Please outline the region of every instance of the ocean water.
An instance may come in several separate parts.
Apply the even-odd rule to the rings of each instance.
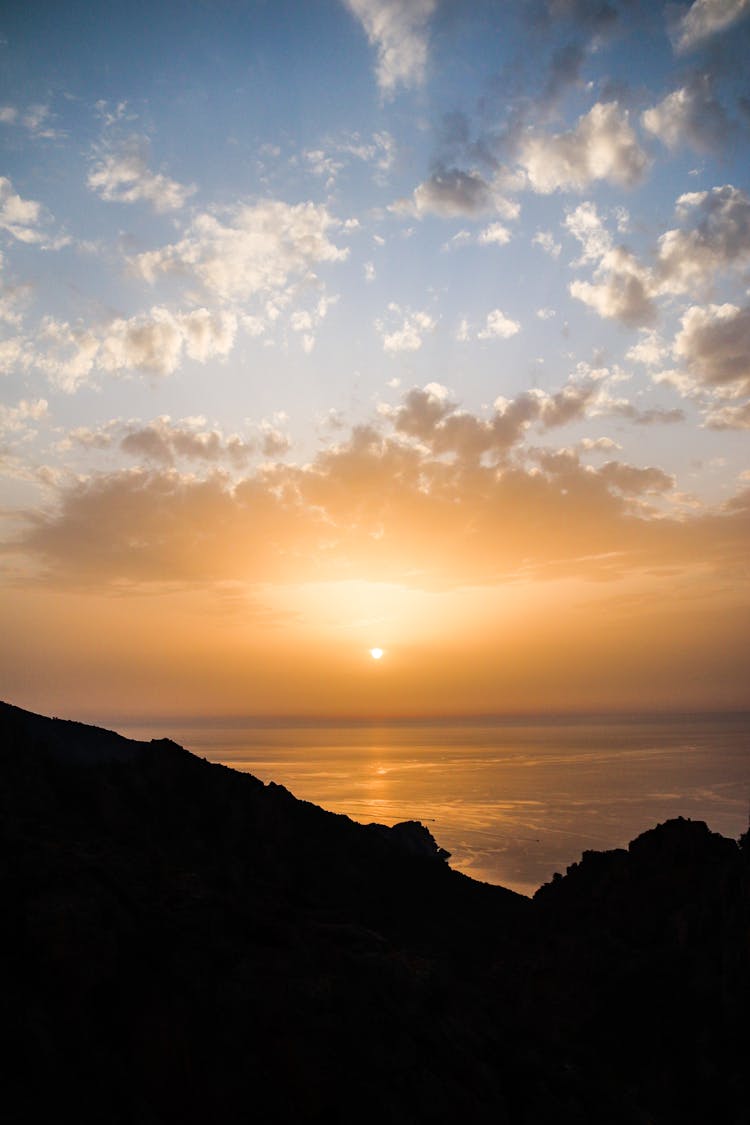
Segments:
[[[181,726],[175,723],[127,728],[132,737],[171,737],[198,755],[282,784],[299,797],[362,822],[394,823],[407,819],[421,820],[451,855],[451,865],[473,877],[529,893],[580,858],[581,852],[622,846],[639,833],[670,817],[682,816],[706,821],[713,830],[735,838],[747,828],[750,799],[750,713],[719,716],[696,716],[488,723],[333,726]]]

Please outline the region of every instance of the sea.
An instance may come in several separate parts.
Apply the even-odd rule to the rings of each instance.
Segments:
[[[706,822],[712,830],[734,839],[747,830],[750,804],[750,714],[535,718],[387,724],[341,724],[216,721],[187,724],[172,719],[117,728],[136,738],[170,737],[199,756],[283,785],[296,796],[363,823],[419,820],[429,828],[439,845],[451,853],[450,865],[472,877],[529,894],[580,858],[583,851],[621,848],[637,835],[663,821],[678,816]]]

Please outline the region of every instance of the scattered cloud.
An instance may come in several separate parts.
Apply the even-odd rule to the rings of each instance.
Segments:
[[[750,430],[750,401],[743,404],[734,406],[726,405],[713,409],[707,414],[705,423],[708,428],[718,430]]]
[[[47,374],[53,384],[63,391],[72,392],[89,382],[95,372],[118,374],[133,372],[158,376],[171,375],[179,368],[184,354],[202,364],[211,358],[226,356],[233,347],[237,326],[236,316],[227,312],[212,313],[203,307],[187,313],[174,313],[157,305],[147,314],[130,318],[116,318],[101,328],[85,328],[49,318],[44,322],[39,341],[47,350],[40,350],[34,359],[34,364]]]
[[[22,110],[15,106],[9,105],[0,106],[0,124],[24,127],[34,139],[45,139],[50,140],[60,138],[63,134],[51,125],[52,116],[49,105],[39,104],[33,104]]]
[[[672,150],[686,144],[701,153],[711,152],[725,145],[733,134],[733,127],[722,105],[713,95],[708,77],[701,74],[691,85],[682,87],[672,92],[658,104],[644,111],[641,118],[644,128],[657,137]]]
[[[538,246],[546,253],[555,259],[559,258],[562,248],[561,244],[555,241],[553,234],[549,231],[537,231],[532,238],[532,245]]]
[[[750,0],[694,0],[690,7],[675,19],[671,31],[672,42],[677,53],[686,53],[701,45],[712,36],[727,29],[744,17],[750,12]]]
[[[649,326],[657,317],[657,298],[710,289],[719,275],[739,271],[750,265],[750,197],[730,184],[707,191],[684,194],[677,199],[676,215],[680,225],[659,236],[652,266],[644,265],[626,247],[615,245],[592,203],[584,203],[566,217],[565,226],[582,243],[583,253],[576,265],[596,262],[593,282],[575,280],[568,286],[571,295],[587,304],[603,317],[617,319],[631,326]]]
[[[750,305],[743,308],[727,303],[722,305],[692,306],[682,316],[680,330],[675,339],[673,350],[676,357],[683,363],[699,385],[731,396],[750,395]]]
[[[508,228],[498,222],[489,224],[485,229],[481,231],[477,237],[477,241],[479,245],[504,245],[510,241],[511,233]]]
[[[43,210],[41,204],[35,201],[24,199],[14,191],[10,179],[0,175],[0,229],[19,241],[27,244],[43,242],[44,236],[40,227],[43,220]]]
[[[38,421],[48,415],[48,403],[46,399],[41,398],[34,400],[28,400],[22,399],[14,408],[0,403],[0,431],[9,432],[17,432],[26,430],[30,423]]]
[[[421,348],[424,335],[435,328],[437,322],[425,311],[414,312],[402,310],[397,304],[392,303],[388,305],[389,323],[383,320],[377,320],[374,325],[381,336],[383,348],[386,352],[392,353],[417,351]],[[396,326],[392,327],[395,321]]]
[[[570,294],[590,307],[603,318],[619,320],[630,326],[648,325],[655,321],[657,313],[652,297],[651,278],[649,272],[641,266],[633,255],[623,247],[615,247],[605,253],[594,272],[594,282],[575,280],[568,285]]]
[[[90,170],[87,180],[88,187],[106,201],[126,203],[148,202],[158,213],[180,209],[196,189],[190,185],[183,185],[161,173],[153,173],[148,166],[148,148],[146,137],[132,136],[115,151],[100,155]]]
[[[477,335],[479,339],[489,339],[496,338],[507,339],[517,334],[521,328],[520,323],[508,317],[498,308],[488,313],[484,328],[479,331]]]
[[[113,420],[97,428],[76,427],[58,445],[62,451],[78,446],[90,451],[116,448],[144,463],[171,466],[184,461],[240,469],[259,456],[275,458],[284,454],[291,448],[290,438],[273,422],[263,420],[250,434],[224,433],[217,425],[208,429],[204,416],[192,417],[174,421],[167,414],[147,422]]]
[[[488,180],[477,170],[464,171],[455,167],[435,169],[431,176],[415,189],[411,198],[399,200],[392,205],[391,210],[421,218],[428,214],[434,214],[444,218],[478,218],[490,213],[498,214],[507,219],[516,219],[520,212],[519,204],[506,198],[497,182]]]
[[[133,267],[143,278],[152,283],[162,276],[186,277],[200,283],[206,290],[227,301],[243,300],[258,294],[267,294],[283,290],[290,278],[314,279],[313,268],[319,263],[344,261],[348,256],[349,248],[340,248],[330,241],[329,232],[340,228],[341,224],[331,216],[325,207],[311,202],[291,205],[275,200],[265,200],[254,204],[235,207],[227,213],[227,221],[207,212],[198,213],[182,240],[157,250],[143,253],[133,259]]]
[[[684,194],[678,198],[676,212],[681,225],[664,233],[659,239],[656,274],[661,291],[675,293],[692,293],[698,288],[710,286],[718,273],[746,268],[750,263],[750,199],[746,193],[730,184],[704,191]]]
[[[625,110],[621,110],[617,102],[595,103],[588,113],[582,116],[572,130],[559,134],[543,134],[530,130],[520,143],[519,161],[533,190],[543,195],[559,190],[583,190],[593,182],[602,180],[629,187],[643,179],[648,165],[647,155],[640,147]]]
[[[393,97],[398,87],[419,85],[424,81],[428,44],[428,22],[437,5],[437,0],[343,0],[344,4],[363,26],[369,41],[377,50],[376,77],[384,98]]]

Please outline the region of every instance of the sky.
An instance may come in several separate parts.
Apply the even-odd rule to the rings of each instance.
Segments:
[[[0,695],[26,708],[84,719],[168,715],[375,718],[575,711],[717,710],[747,707],[750,678],[750,180],[750,0],[699,0],[665,5],[627,0],[291,0],[10,3],[0,19]]]

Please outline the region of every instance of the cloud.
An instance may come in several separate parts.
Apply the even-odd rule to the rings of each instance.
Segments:
[[[397,304],[391,303],[388,307],[390,321],[401,321],[400,325],[389,331],[389,325],[384,320],[377,320],[374,325],[382,338],[383,349],[388,353],[413,352],[421,348],[424,335],[428,332],[433,330],[436,322],[426,311],[419,311],[413,312],[401,310]]]
[[[230,312],[211,313],[203,307],[187,313],[174,313],[157,305],[147,314],[126,318],[116,318],[100,329],[87,329],[48,318],[44,323],[39,340],[48,347],[35,357],[35,362],[60,389],[71,392],[87,382],[95,371],[118,375],[130,371],[159,376],[172,375],[181,364],[184,355],[204,364],[210,358],[228,355],[233,346],[237,328],[237,318]]]
[[[88,187],[107,201],[127,203],[148,202],[158,213],[180,209],[195,189],[192,185],[182,185],[161,173],[152,173],[148,167],[148,147],[145,137],[132,136],[115,152],[106,153],[92,166],[87,179]]]
[[[567,213],[564,222],[565,227],[582,245],[582,255],[575,264],[579,265],[591,262],[599,262],[613,246],[612,239],[597,211],[596,206],[592,202],[586,201]]]
[[[55,139],[63,135],[49,124],[51,115],[49,106],[41,104],[33,104],[22,111],[15,106],[7,105],[0,107],[0,124],[23,126],[36,139]]]
[[[391,210],[421,218],[428,214],[434,214],[444,218],[477,218],[489,213],[499,214],[508,219],[516,219],[520,211],[519,205],[504,196],[497,183],[488,181],[476,170],[464,171],[455,167],[441,168],[435,170],[430,177],[415,189],[411,198],[399,200],[391,206]]]
[[[627,359],[652,367],[659,366],[669,353],[669,349],[654,330],[644,330],[641,335],[639,342],[631,347],[626,354]]]
[[[168,275],[188,278],[198,282],[208,291],[227,301],[244,300],[253,296],[283,290],[291,277],[310,279],[314,277],[313,267],[322,262],[341,262],[349,256],[348,248],[338,248],[329,239],[328,232],[341,226],[324,207],[310,202],[292,205],[276,200],[267,200],[250,205],[241,205],[228,212],[228,222],[206,212],[199,214],[192,222],[185,237],[174,244],[138,255],[133,261],[134,269],[146,280],[153,283],[161,276]]]
[[[437,0],[343,0],[344,4],[363,26],[369,41],[377,50],[376,74],[379,87],[385,97],[393,97],[398,86],[415,86],[424,82],[428,42],[427,24],[437,5]]]
[[[274,423],[264,420],[255,429],[255,433],[244,435],[236,433],[224,434],[219,427],[206,428],[206,420],[202,417],[185,418],[175,423],[167,414],[147,422],[113,420],[96,429],[82,427],[74,428],[58,446],[62,452],[78,446],[88,450],[106,450],[116,445],[123,453],[152,465],[171,466],[183,460],[193,462],[241,468],[258,455],[275,458],[287,452],[292,447],[289,438]]]
[[[548,231],[537,231],[532,238],[532,245],[537,245],[546,253],[555,259],[559,257],[562,247],[560,243],[556,242],[552,233]]]
[[[511,232],[502,223],[496,222],[489,225],[477,235],[477,241],[479,245],[505,245],[511,239]]]
[[[742,308],[727,303],[722,305],[692,306],[682,316],[680,330],[675,339],[673,350],[676,357],[682,361],[700,386],[718,391],[729,396],[750,395],[750,305]]]
[[[686,143],[698,152],[705,153],[713,151],[727,143],[733,134],[733,127],[721,103],[713,96],[707,76],[700,76],[691,85],[682,87],[672,92],[659,104],[644,111],[641,118],[644,127],[672,150]]]
[[[595,379],[584,379],[577,383],[570,383],[554,394],[536,390],[521,393],[510,401],[501,397],[496,400],[490,418],[483,418],[461,410],[446,388],[434,382],[422,388],[415,387],[406,392],[399,407],[383,409],[384,416],[390,419],[397,433],[417,440],[435,456],[452,455],[464,461],[476,461],[487,455],[497,461],[502,459],[521,442],[530,426],[537,423],[544,431],[561,427],[585,417],[588,409],[600,392]]]
[[[609,485],[626,494],[635,495],[644,493],[663,492],[671,489],[674,485],[674,477],[657,467],[648,467],[642,468],[630,465],[617,461],[608,461],[600,468],[599,475]]]
[[[744,17],[750,12],[750,0],[695,0],[689,9],[676,19],[671,30],[672,42],[677,53],[685,53],[699,46],[712,36],[727,29]]]
[[[322,296],[312,308],[298,309],[291,314],[289,322],[292,331],[302,335],[303,350],[308,354],[313,350],[316,338],[314,332],[326,315],[330,306],[335,304],[338,298]]]
[[[708,428],[718,430],[739,430],[750,429],[750,401],[743,404],[735,406],[726,405],[712,410],[707,414],[705,423]]]
[[[42,204],[31,200],[25,200],[13,190],[13,185],[8,177],[0,176],[0,228],[17,240],[29,244],[42,242],[44,235],[39,228],[43,218]]]
[[[717,273],[746,268],[750,263],[750,199],[745,192],[729,184],[707,191],[684,194],[677,199],[677,216],[681,223],[680,227],[665,232],[659,239],[656,269],[656,278],[662,292],[675,293],[693,292],[695,288],[709,286]]]
[[[631,326],[648,326],[656,320],[658,298],[673,294],[692,293],[699,289],[710,290],[718,275],[738,272],[750,265],[750,197],[730,184],[707,191],[684,194],[677,199],[676,214],[680,225],[663,233],[658,239],[655,256],[650,266],[642,264],[627,248],[615,245],[592,203],[585,202],[565,217],[566,228],[582,243],[583,253],[575,265],[596,262],[593,282],[575,280],[568,286],[571,295],[587,304],[603,317],[617,319]]]
[[[26,431],[30,422],[38,421],[48,415],[48,403],[46,399],[40,398],[32,401],[23,399],[13,408],[0,403],[0,431],[13,432]]]
[[[174,424],[167,415],[140,427],[130,427],[120,440],[120,447],[126,454],[171,466],[180,459],[211,463],[226,462],[234,466],[242,466],[259,451],[259,441],[244,438],[237,434],[225,436],[216,428],[208,430],[201,428],[199,422],[191,424],[187,420],[180,424]],[[280,441],[276,452],[285,452],[290,446]]]
[[[623,186],[633,186],[642,180],[648,165],[647,154],[640,148],[635,134],[629,123],[627,111],[621,111],[617,102],[595,104],[588,113],[580,118],[574,129],[561,134],[545,135],[529,131],[520,144],[519,161],[533,190],[542,194],[549,194],[557,190],[583,190],[593,182],[603,180]]]
[[[409,391],[398,411],[382,422],[393,427],[391,434],[370,426],[356,427],[344,441],[324,449],[307,465],[267,464],[237,479],[207,461],[205,475],[183,474],[167,464],[99,474],[59,485],[57,507],[28,515],[26,532],[15,545],[47,566],[48,581],[98,587],[111,583],[284,582],[354,577],[428,588],[482,584],[504,578],[568,574],[580,577],[616,577],[624,572],[667,566],[723,568],[745,560],[750,509],[739,497],[716,512],[672,516],[661,507],[651,508],[648,496],[661,497],[672,488],[672,479],[661,467],[609,460],[598,468],[581,464],[575,450],[538,450],[530,467],[499,455],[487,466],[476,455],[481,446],[508,450],[531,422],[560,416],[548,396],[528,394],[498,405],[487,420],[459,411],[440,387]]]
[[[637,425],[649,426],[656,425],[668,425],[685,421],[686,417],[685,412],[679,408],[673,408],[667,409],[659,407],[648,408],[644,410],[639,409],[631,403],[618,400],[612,404],[608,412],[625,418]]]
[[[485,327],[479,331],[477,335],[479,339],[489,339],[496,338],[507,339],[517,334],[521,327],[520,323],[508,317],[498,308],[489,312],[486,319]]]
[[[336,160],[321,149],[306,150],[303,154],[313,175],[326,180],[326,190],[330,190],[334,187],[338,175],[344,166],[342,162]]]
[[[642,267],[631,253],[622,247],[615,247],[604,254],[594,273],[595,282],[575,280],[568,285],[570,294],[593,309],[603,318],[619,320],[630,326],[650,325],[656,318],[656,309],[652,297],[651,274]]]

